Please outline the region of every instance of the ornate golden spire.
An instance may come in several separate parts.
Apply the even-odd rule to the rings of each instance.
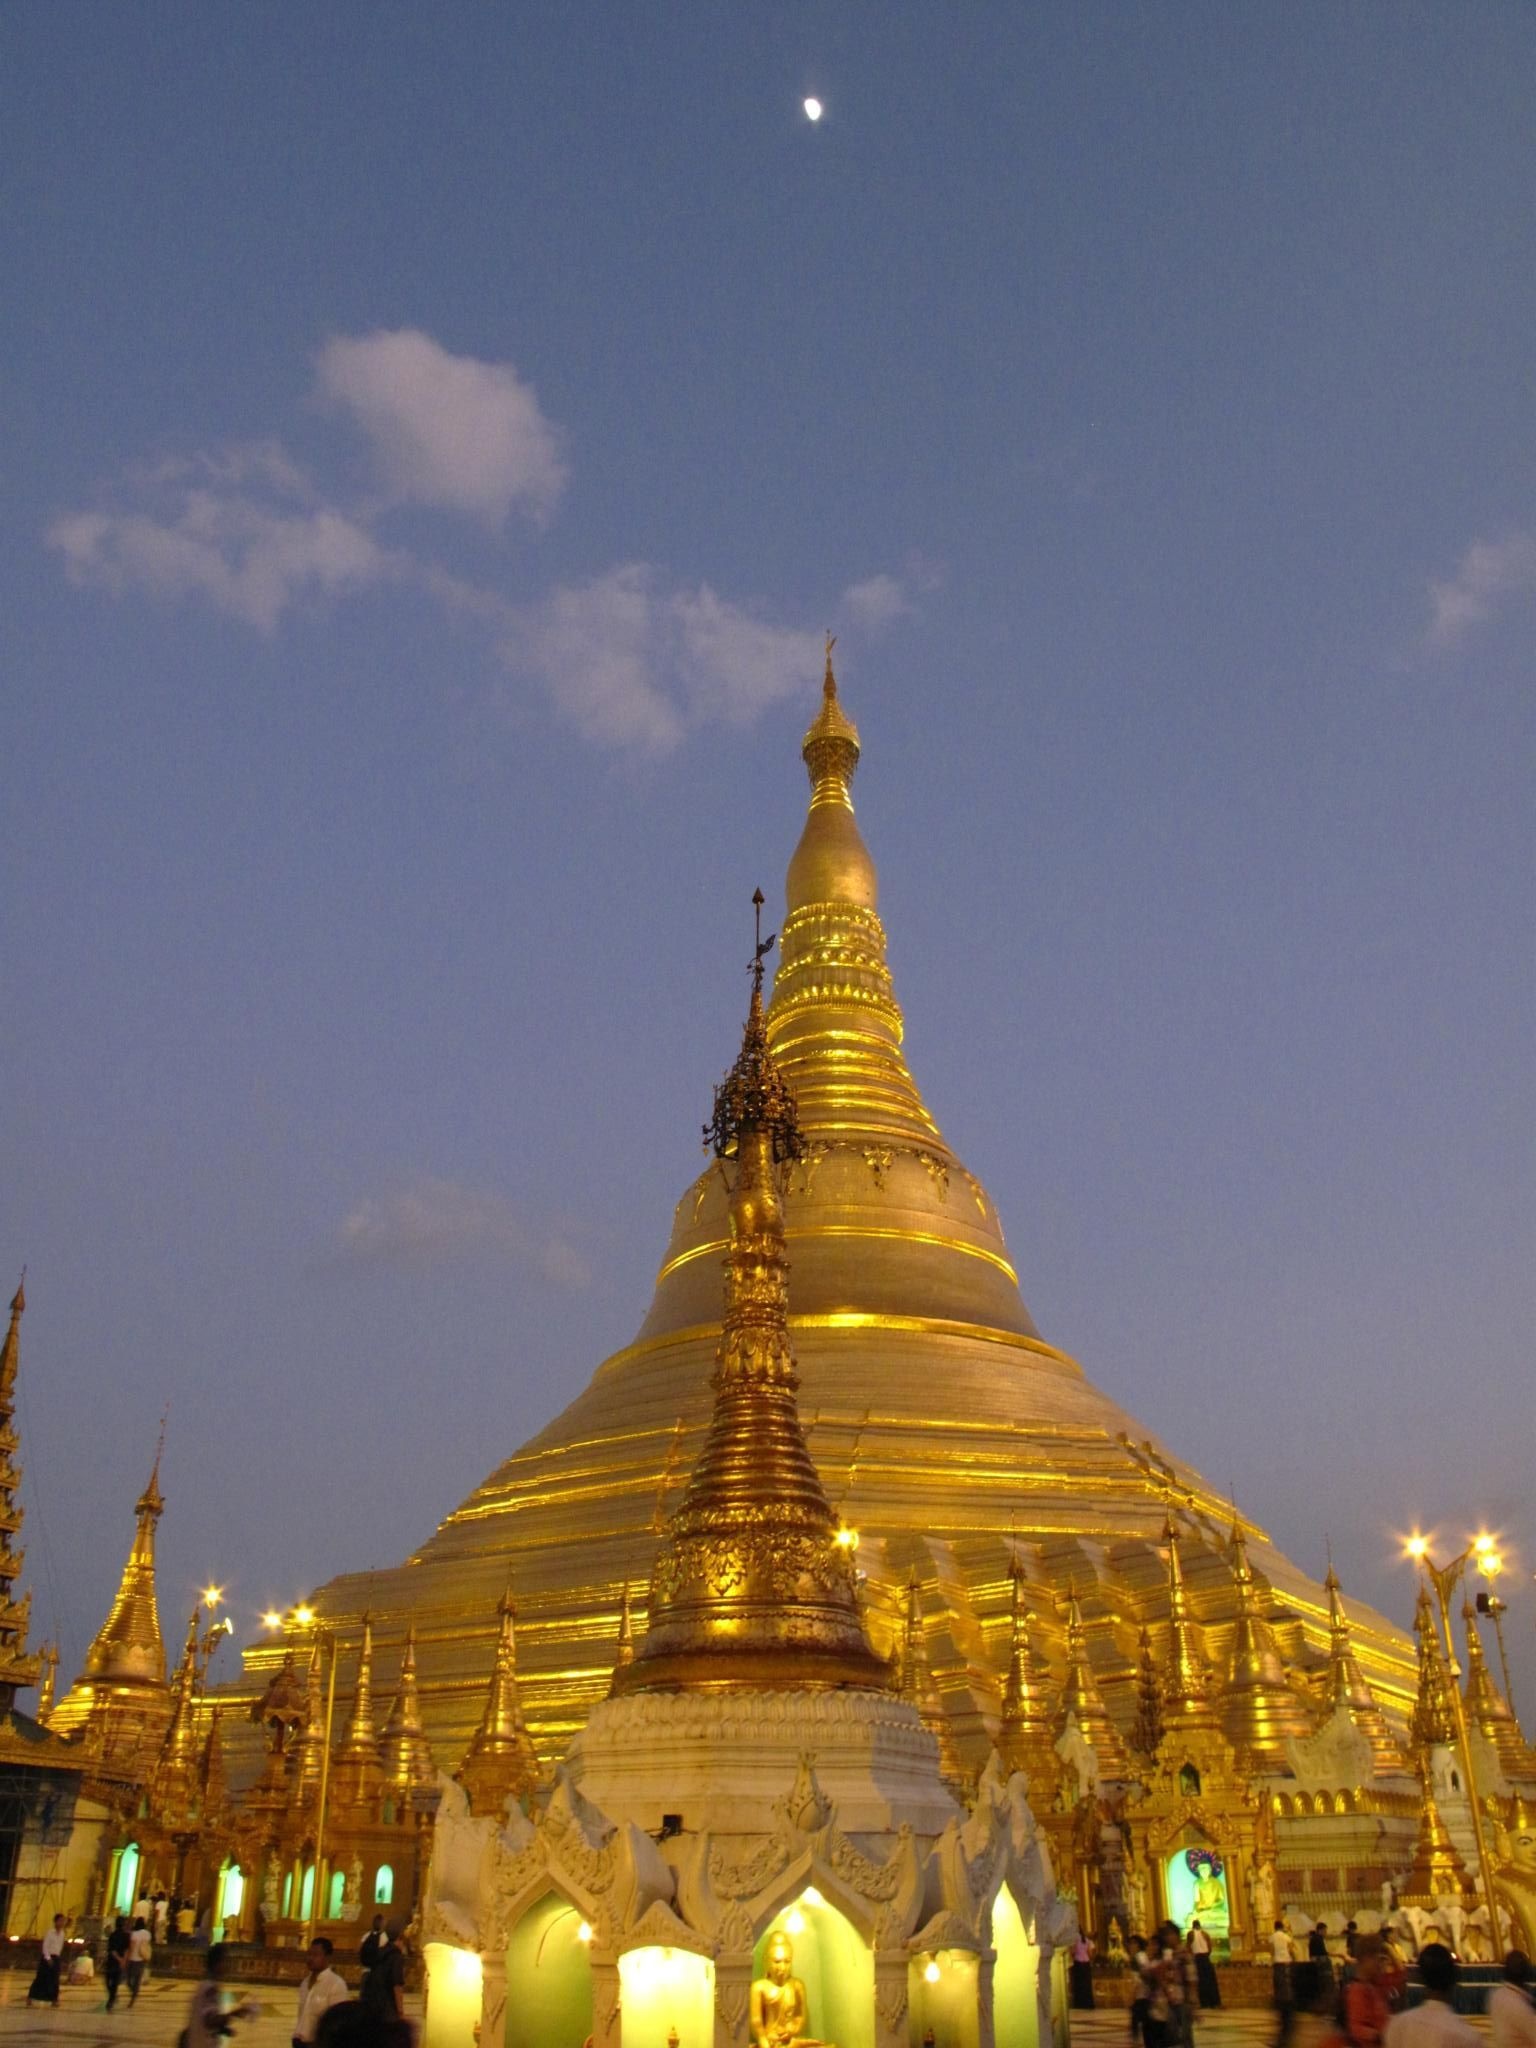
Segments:
[[[37,1683],[41,1659],[26,1652],[32,1596],[16,1599],[14,1588],[22,1568],[24,1552],[15,1542],[24,1518],[18,1494],[22,1471],[14,1456],[20,1445],[14,1419],[15,1388],[19,1362],[19,1325],[25,1309],[24,1276],[10,1304],[9,1326],[0,1349],[0,1718],[13,1706],[17,1691]]]
[[[1052,1735],[1052,1717],[1029,1644],[1029,1623],[1035,1618],[1028,1605],[1024,1573],[1016,1553],[1010,1561],[1011,1596],[1009,1665],[1004,1686],[997,1747],[1005,1767],[1026,1772],[1032,1797],[1042,1808],[1048,1805],[1060,1772]]]
[[[1069,1588],[1067,1611],[1067,1666],[1058,1713],[1058,1726],[1064,1730],[1069,1716],[1093,1749],[1103,1778],[1124,1783],[1133,1775],[1125,1746],[1099,1689],[1088,1652],[1086,1628],[1075,1587]]]
[[[325,1744],[325,1715],[322,1676],[322,1649],[318,1637],[312,1648],[307,1673],[302,1720],[297,1721],[289,1747],[289,1771],[290,1803],[296,1809],[306,1808],[318,1799]]]
[[[1188,1709],[1205,1706],[1208,1696],[1207,1668],[1198,1629],[1191,1616],[1179,1552],[1179,1539],[1170,1517],[1164,1526],[1163,1539],[1168,1551],[1170,1645],[1164,1685],[1164,1704],[1189,1719]]]
[[[413,1625],[407,1631],[396,1695],[385,1725],[382,1742],[386,1778],[393,1789],[402,1795],[434,1786],[436,1775],[430,1747],[422,1725],[417,1682],[415,1632]]]
[[[962,1784],[964,1776],[957,1754],[950,1725],[928,1657],[919,1583],[915,1572],[909,1577],[896,1685],[899,1696],[917,1710],[923,1724],[934,1737],[938,1747],[941,1776],[953,1783]]]
[[[1380,1709],[1353,1649],[1349,1623],[1343,1608],[1340,1582],[1330,1559],[1325,1579],[1329,1602],[1329,1626],[1330,1634],[1328,1700],[1334,1712],[1343,1703],[1354,1723],[1370,1742],[1378,1774],[1401,1774],[1409,1768],[1407,1756]]]
[[[1505,1772],[1523,1778],[1531,1776],[1533,1761],[1512,1710],[1491,1676],[1480,1637],[1475,1606],[1469,1594],[1462,1609],[1467,1651],[1467,1674],[1463,1692],[1467,1720],[1479,1728],[1495,1751]]]
[[[1428,1752],[1421,1750],[1418,1759],[1421,1799],[1420,1822],[1407,1884],[1399,1890],[1400,1904],[1433,1908],[1440,1898],[1466,1896],[1472,1890],[1468,1873],[1445,1826],[1433,1794]]]
[[[1286,1765],[1286,1739],[1306,1736],[1314,1731],[1314,1716],[1289,1682],[1268,1620],[1261,1610],[1241,1524],[1234,1519],[1230,1558],[1237,1600],[1237,1614],[1226,1678],[1219,1703],[1227,1734],[1234,1745],[1247,1750],[1261,1767]]]
[[[195,1608],[189,1621],[183,1653],[171,1680],[172,1717],[149,1781],[150,1809],[157,1820],[172,1830],[196,1817],[199,1791],[199,1761],[196,1734],[196,1698],[199,1612]]]
[[[516,1609],[510,1588],[499,1605],[500,1627],[496,1655],[484,1714],[456,1775],[467,1796],[472,1815],[500,1817],[509,1797],[522,1798],[534,1790],[540,1779],[539,1759],[525,1724],[517,1686],[515,1640]],[[624,1614],[628,1614],[627,1583]]]
[[[632,1621],[630,1581],[626,1578],[622,1590],[618,1629],[613,1669],[614,1679],[633,1662],[635,1652]]]
[[[331,1778],[331,1795],[339,1805],[361,1806],[371,1804],[382,1791],[386,1779],[374,1717],[372,1691],[372,1618],[364,1613],[352,1707],[344,1736],[336,1755]]]
[[[1453,1743],[1456,1738],[1454,1711],[1450,1697],[1449,1680],[1427,1588],[1420,1584],[1414,1622],[1418,1653],[1418,1689],[1410,1726],[1411,1741],[1418,1752]]]
[[[794,1100],[766,1044],[762,1003],[763,960],[774,939],[759,940],[752,966],[752,993],[740,1056],[718,1089],[706,1139],[719,1160],[733,1164],[723,1325],[712,1379],[714,1410],[702,1454],[661,1542],[653,1572],[647,1634],[632,1663],[615,1677],[616,1692],[741,1687],[756,1689],[888,1688],[889,1666],[870,1648],[860,1610],[854,1568],[806,1444],[795,1399],[798,1379],[788,1326],[787,1266],[777,1168],[803,1149]]]
[[[1139,1629],[1136,1694],[1137,1704],[1131,1746],[1140,1755],[1149,1759],[1156,1755],[1163,1734],[1163,1683],[1155,1663],[1150,1630],[1144,1622]]]
[[[137,1529],[110,1612],[87,1655],[80,1683],[90,1682],[97,1687],[122,1685],[166,1688],[165,1657],[158,1616],[155,1583],[156,1528],[165,1506],[159,1483],[159,1469],[163,1446],[163,1432],[149,1480],[136,1505]]]

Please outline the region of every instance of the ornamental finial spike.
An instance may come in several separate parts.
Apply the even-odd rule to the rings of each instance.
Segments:
[[[774,1164],[802,1157],[804,1148],[793,1097],[768,1048],[762,993],[765,958],[776,942],[777,934],[761,935],[762,891],[754,892],[755,948],[751,971],[753,985],[741,1050],[734,1064],[715,1091],[712,1117],[703,1129],[704,1145],[722,1159],[737,1158],[743,1133],[750,1130],[767,1134]]]

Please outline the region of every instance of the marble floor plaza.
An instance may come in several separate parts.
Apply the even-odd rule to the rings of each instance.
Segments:
[[[182,1978],[152,1978],[144,1987],[136,2006],[130,2007],[124,1995],[113,2013],[104,2011],[102,1987],[63,1987],[58,2010],[27,2006],[25,1996],[30,1977],[25,1971],[0,1971],[0,2038],[13,2048],[33,2048],[33,2044],[69,2044],[69,2048],[95,2048],[95,2044],[153,2044],[153,2048],[172,2048],[186,2020],[193,1980]],[[290,2048],[296,1992],[291,1984],[256,1984],[239,1987],[262,2005],[260,2017],[240,2025],[231,2038],[235,2048]],[[419,2030],[421,2014],[420,1994],[407,1995],[407,2011]]]

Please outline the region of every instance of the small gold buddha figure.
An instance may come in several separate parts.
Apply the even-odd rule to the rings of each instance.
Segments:
[[[770,1939],[766,1954],[766,1976],[753,1982],[750,1994],[750,2023],[753,2048],[789,2048],[809,2038],[808,2000],[803,1982],[792,1975],[793,1951],[788,1935],[777,1931]]]

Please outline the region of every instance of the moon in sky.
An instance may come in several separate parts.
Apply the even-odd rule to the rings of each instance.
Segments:
[[[812,95],[806,98],[803,103],[804,112],[809,120],[814,123],[820,120],[824,111],[822,102]]]

